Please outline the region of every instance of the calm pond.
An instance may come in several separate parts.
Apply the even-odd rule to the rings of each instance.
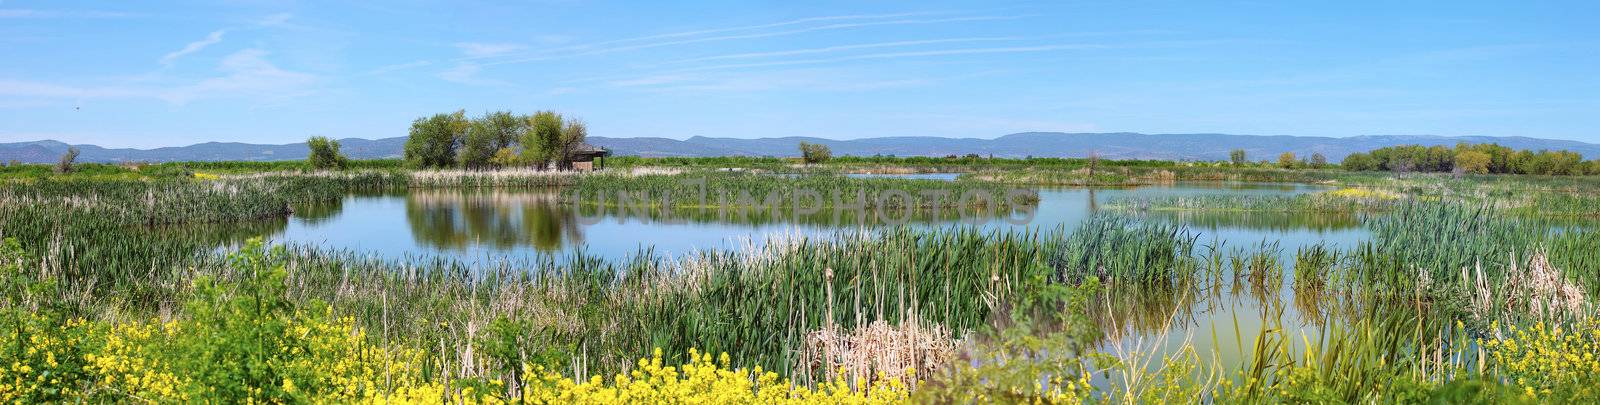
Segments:
[[[674,256],[710,249],[733,249],[787,235],[827,236],[834,233],[883,226],[885,222],[824,213],[810,216],[719,216],[715,211],[673,215],[639,215],[612,210],[583,210],[557,203],[554,191],[462,190],[416,190],[399,194],[349,196],[335,204],[299,208],[283,228],[266,236],[276,241],[347,249],[388,258],[446,256],[467,261],[495,261],[544,254],[562,255],[577,251],[608,258],[626,258],[649,248],[662,255]],[[1026,213],[993,213],[988,217],[914,217],[905,222],[912,227],[933,228],[975,226],[986,230],[1071,229],[1099,210],[1100,205],[1117,198],[1215,194],[1288,195],[1322,190],[1315,186],[1270,184],[1180,184],[1176,185],[1105,189],[1039,189],[1040,201],[1030,218]],[[1277,240],[1291,253],[1296,246],[1324,242],[1343,247],[1359,241],[1365,234],[1354,217],[1231,213],[1227,215],[1173,218],[1185,223],[1205,241],[1219,239],[1231,246]]]
[[[837,220],[827,216],[799,218],[720,218],[714,215],[663,218],[583,211],[556,202],[552,191],[464,190],[414,190],[408,193],[350,196],[335,204],[300,208],[281,228],[268,231],[275,241],[345,249],[390,259],[441,256],[472,262],[512,261],[538,255],[565,255],[577,251],[610,258],[627,258],[647,249],[668,257],[705,249],[737,249],[787,235],[827,236],[839,232],[873,227],[872,221]],[[1141,345],[1146,349],[1179,347],[1187,338],[1198,348],[1212,348],[1223,363],[1241,362],[1247,349],[1236,343],[1241,337],[1246,345],[1274,319],[1281,319],[1285,328],[1312,331],[1317,322],[1318,303],[1296,298],[1287,281],[1277,293],[1215,291],[1204,297],[1111,297],[1100,317],[1110,330],[1105,345]],[[1037,209],[1024,222],[997,214],[990,218],[913,218],[908,226],[929,228],[972,226],[987,230],[1071,229],[1117,198],[1214,195],[1290,195],[1326,190],[1317,186],[1285,184],[1181,183],[1171,185],[1118,188],[1040,188]],[[1296,248],[1320,243],[1339,248],[1351,247],[1368,237],[1356,218],[1348,216],[1227,213],[1223,215],[1181,216],[1166,218],[1187,224],[1202,246],[1222,241],[1228,247],[1254,247],[1264,243],[1277,243],[1283,265],[1291,269]],[[909,175],[914,178],[950,180],[954,175]],[[1168,335],[1156,331],[1167,323],[1174,325]]]

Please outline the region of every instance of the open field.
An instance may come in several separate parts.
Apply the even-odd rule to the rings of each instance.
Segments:
[[[775,159],[614,159],[608,172],[422,171],[389,161],[353,162],[349,171],[312,171],[290,163],[196,163],[86,169],[62,176],[23,167],[0,171],[0,285],[0,351],[14,361],[0,365],[0,399],[27,402],[80,400],[178,402],[253,397],[276,401],[496,401],[659,400],[688,391],[712,401],[955,402],[1016,400],[1238,402],[1594,401],[1599,371],[1600,231],[1585,220],[1597,215],[1597,177],[1415,174],[1202,166],[1176,162],[1123,161],[1051,160],[852,158],[813,166]],[[482,261],[432,253],[381,258],[357,247],[277,240],[286,230],[375,213],[339,207],[366,198],[421,217],[369,219],[443,230],[442,251],[524,239],[530,227],[557,233],[606,225],[641,233],[690,234],[711,226],[804,228],[747,244],[665,253],[644,245],[621,257],[587,252],[582,244],[555,253],[489,254]],[[985,208],[1060,211],[1081,185],[1090,187],[1084,216],[1046,225],[976,227],[957,223],[944,210],[968,192],[1019,198],[994,198]],[[904,208],[917,222],[828,222],[796,194],[801,189],[902,198],[834,201],[823,193],[816,207]],[[1227,185],[1241,182],[1302,183],[1317,187],[1207,188],[1171,188],[1190,182]],[[846,177],[845,173],[954,173],[956,180]],[[732,219],[703,211],[753,206],[766,215]],[[551,223],[560,215],[604,217],[593,226]],[[652,196],[606,203],[591,195]],[[1334,243],[1327,231],[1358,235]],[[689,220],[664,224],[663,214]]]

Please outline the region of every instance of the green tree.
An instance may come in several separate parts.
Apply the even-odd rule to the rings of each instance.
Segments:
[[[1278,166],[1285,169],[1294,169],[1297,163],[1295,154],[1291,152],[1285,152],[1279,155],[1278,162]]]
[[[799,145],[803,161],[807,163],[821,163],[831,159],[831,150],[827,145],[802,142]]]
[[[1232,165],[1236,167],[1244,166],[1248,163],[1246,151],[1242,149],[1232,149],[1229,154]]]
[[[484,169],[492,166],[491,158],[499,148],[499,133],[490,120],[490,116],[486,116],[479,118],[473,119],[458,152],[458,161],[461,167],[468,169]]]
[[[488,112],[476,122],[483,125],[486,131],[491,132],[495,141],[493,148],[497,150],[516,146],[525,131],[529,121],[526,117],[516,115],[509,111]]]
[[[518,152],[512,148],[508,147],[496,150],[494,154],[490,159],[490,164],[499,167],[508,167],[520,165],[522,163],[522,159]]]
[[[572,166],[571,157],[576,148],[581,145],[586,141],[587,133],[587,127],[585,122],[579,119],[574,118],[566,120],[559,135],[559,143],[555,155],[558,168],[563,169],[570,169]]]
[[[1379,166],[1372,155],[1365,153],[1351,153],[1342,160],[1341,165],[1344,170],[1351,171],[1372,171],[1379,170]]]
[[[318,169],[330,169],[343,170],[347,165],[348,160],[340,151],[340,146],[338,141],[322,136],[313,136],[307,140],[307,144],[309,151],[307,161],[311,168]]]
[[[456,150],[468,131],[470,124],[462,110],[447,114],[436,114],[430,117],[420,118],[413,122],[404,150],[404,158],[415,166],[425,168],[438,168],[455,166]]]
[[[537,168],[544,169],[552,161],[558,158],[556,155],[561,147],[562,118],[560,114],[550,111],[540,111],[528,117],[521,143],[523,147],[523,160]]]
[[[1492,157],[1486,153],[1477,151],[1468,150],[1459,152],[1455,156],[1454,170],[1458,173],[1485,174],[1489,173],[1489,169]]]

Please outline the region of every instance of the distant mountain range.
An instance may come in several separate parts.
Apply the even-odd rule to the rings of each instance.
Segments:
[[[655,157],[756,156],[796,157],[800,141],[828,145],[836,156],[849,155],[941,156],[974,154],[998,157],[1082,157],[1094,153],[1113,159],[1223,160],[1232,149],[1245,149],[1253,160],[1275,159],[1279,153],[1292,152],[1303,157],[1319,152],[1336,162],[1351,153],[1404,144],[1439,145],[1452,146],[1459,142],[1482,143],[1492,142],[1518,149],[1563,149],[1577,152],[1589,159],[1600,157],[1600,145],[1574,141],[1519,137],[1375,135],[1340,138],[1328,137],[1192,134],[1086,133],[1031,132],[1006,135],[993,139],[926,137],[888,137],[841,140],[805,137],[760,138],[750,139],[695,137],[684,140],[651,137],[631,138],[589,137],[589,143],[610,149],[616,154]],[[256,161],[305,159],[308,151],[304,142],[280,145],[210,142],[186,146],[149,149],[105,148],[93,145],[76,145],[80,150],[79,161],[90,162],[252,160]],[[52,140],[28,142],[0,143],[0,161],[19,161],[33,163],[54,163],[70,145]],[[394,158],[402,156],[405,137],[372,140],[355,138],[340,139],[343,153],[355,159]]]

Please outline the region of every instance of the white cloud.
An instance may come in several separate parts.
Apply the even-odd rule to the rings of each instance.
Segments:
[[[164,65],[170,65],[179,58],[191,54],[198,52],[207,47],[221,42],[227,30],[218,30],[210,33],[206,38],[186,44],[182,49],[166,54],[160,59],[160,63]]]
[[[20,9],[0,9],[0,18],[40,18],[48,16],[46,12],[40,10]]]
[[[682,71],[720,70],[792,65],[821,64],[863,60],[892,59],[922,57],[990,54],[1025,53],[1078,50],[1105,49],[1114,47],[1102,44],[1056,44],[1050,45],[954,49],[895,52],[853,55],[832,58],[792,60],[752,63],[719,65],[715,65],[686,69]]]
[[[267,51],[252,48],[239,51],[224,58],[219,67],[226,75],[203,80],[193,85],[179,87],[166,92],[160,97],[174,103],[183,104],[196,99],[235,96],[267,97],[280,98],[306,94],[311,91],[313,84],[319,79],[313,74],[284,70],[266,60]]]
[[[365,73],[367,75],[379,75],[397,71],[410,69],[432,65],[432,62],[427,60],[419,60],[410,62],[386,65],[370,70]]]
[[[507,54],[527,48],[524,45],[512,43],[488,43],[466,42],[459,42],[454,45],[462,51],[465,56],[472,58],[481,58],[498,56]]]
[[[720,55],[677,60],[667,63],[680,63],[719,60],[761,58],[777,56],[787,56],[822,53],[828,53],[852,50],[893,47],[901,47],[936,44],[969,42],[1016,41],[1026,39],[1019,37],[979,37],[975,38],[960,38],[900,41],[846,45],[779,51],[757,52]]]
[[[28,9],[0,9],[0,18],[127,18],[140,16],[140,14],[114,11],[100,11],[96,10],[80,11],[46,10]]]
[[[180,105],[198,100],[223,98],[280,99],[305,95],[313,92],[320,78],[312,74],[282,69],[266,59],[268,52],[258,49],[246,49],[225,57],[217,68],[222,75],[191,82],[163,86],[118,84],[93,86],[76,86],[41,82],[0,79],[0,95],[27,98],[60,99],[140,99],[153,98]]]
[[[451,68],[443,71],[437,75],[440,79],[456,83],[478,86],[503,85],[508,84],[499,80],[479,78],[478,74],[481,70],[481,66],[468,62],[462,62]]]
[[[835,69],[819,70],[793,70],[766,72],[735,72],[707,73],[695,75],[660,75],[608,82],[609,86],[656,92],[687,92],[691,93],[722,92],[803,91],[853,92],[925,86],[937,82],[937,79],[896,77],[888,78],[860,75]]]
[[[853,15],[807,18],[769,24],[663,34],[607,41],[550,49],[509,59],[495,61],[486,65],[521,63],[585,55],[601,54],[671,46],[721,41],[754,39],[787,36],[806,33],[883,26],[935,24],[1005,20],[1021,18],[1017,16],[962,16],[935,18],[899,18],[914,15],[927,15],[936,13],[902,13],[878,15]],[[781,30],[768,30],[774,28],[841,20],[865,20],[857,22],[842,22],[799,27]],[[706,35],[728,33],[724,35]]]

